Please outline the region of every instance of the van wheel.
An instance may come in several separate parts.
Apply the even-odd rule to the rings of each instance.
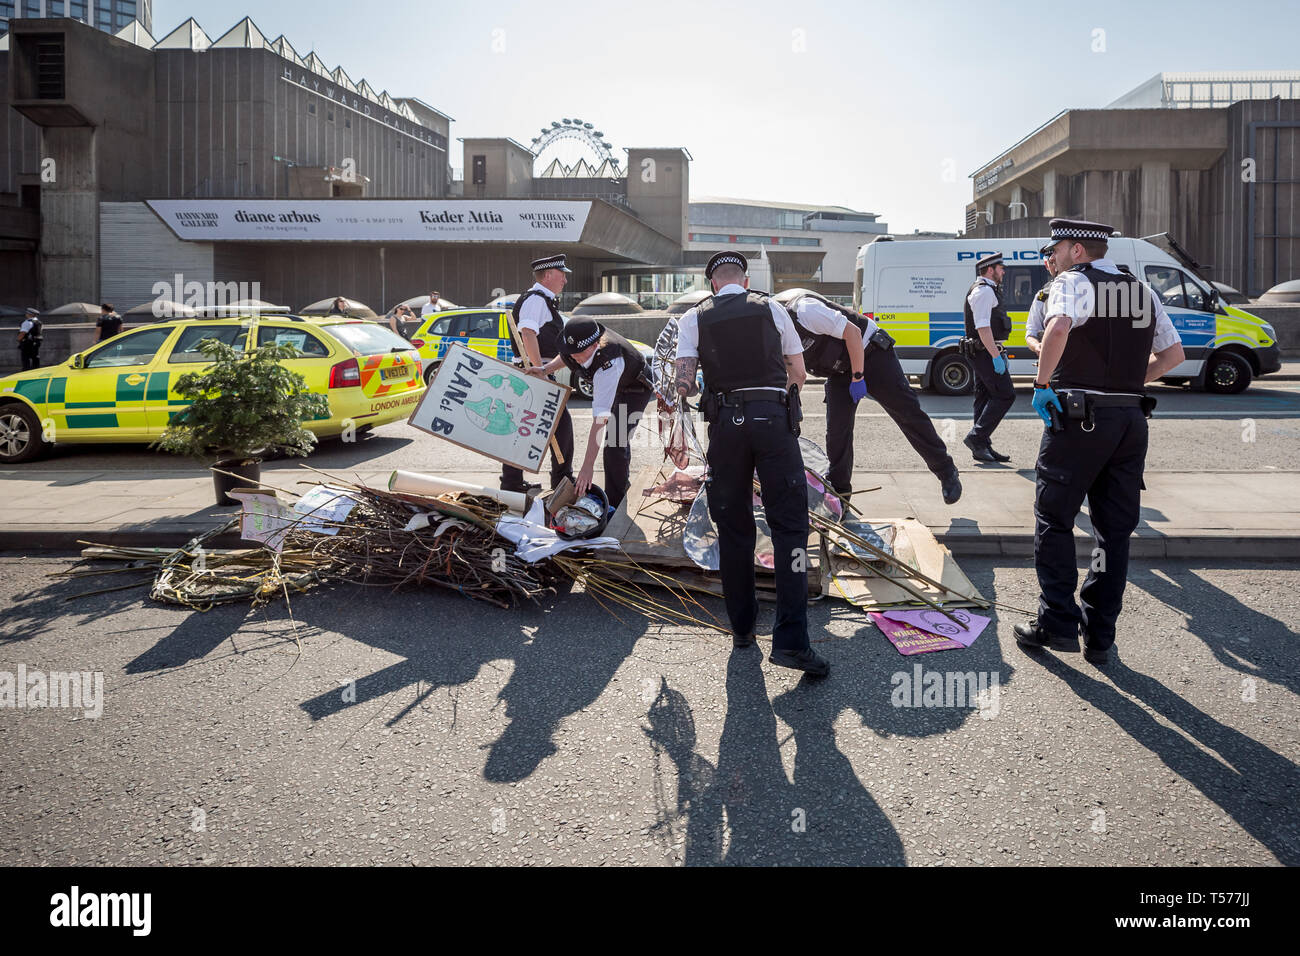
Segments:
[[[973,368],[965,358],[956,352],[951,352],[941,356],[934,361],[931,374],[931,385],[936,394],[953,396],[969,394],[973,391],[974,375]]]
[[[13,403],[0,407],[0,464],[13,464],[27,462],[46,454],[51,447],[51,443],[45,441],[42,434],[42,426],[35,413],[25,406]]]
[[[1207,392],[1222,394],[1239,394],[1247,389],[1252,379],[1252,370],[1248,361],[1239,354],[1229,351],[1220,351],[1211,356],[1205,374],[1205,388]]]

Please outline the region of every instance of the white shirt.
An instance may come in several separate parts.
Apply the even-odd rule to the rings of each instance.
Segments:
[[[810,332],[817,335],[827,335],[842,339],[849,320],[840,312],[811,296],[803,295],[796,300],[795,312],[799,323]],[[864,342],[875,332],[878,326],[873,320],[867,319],[867,327],[863,334]]]
[[[436,301],[431,301],[422,306],[421,319],[424,319],[441,311],[438,306]]]
[[[984,277],[980,277],[977,283],[968,295],[967,301],[971,307],[974,325],[977,330],[990,327],[992,310],[997,305],[997,297],[994,284]]]
[[[611,414],[614,401],[625,366],[625,360],[620,356],[595,372],[592,384],[593,388],[592,413],[594,419],[608,418]],[[581,364],[585,368],[590,368],[596,354],[594,351],[587,361]]]
[[[783,355],[802,355],[802,342],[785,308],[769,297],[768,302],[773,320],[780,334]],[[676,359],[698,358],[698,314],[696,308],[692,308],[681,317],[679,324]],[[730,284],[717,291],[716,296],[722,296],[746,292],[740,284]]]
[[[30,333],[34,326],[33,320],[31,318],[27,318],[20,324],[20,332],[26,333]]]
[[[1045,327],[1046,307],[1047,303],[1045,299],[1041,299],[1038,293],[1035,293],[1027,316],[1025,333],[1026,337],[1033,337],[1041,340]]]
[[[1072,329],[1081,326],[1092,316],[1095,306],[1095,292],[1091,283],[1083,273],[1071,270],[1067,270],[1059,275],[1052,285],[1045,311],[1047,317],[1067,316],[1070,320]],[[1181,342],[1180,337],[1167,314],[1159,296],[1143,283],[1153,307],[1153,316],[1155,323],[1155,333],[1152,345],[1152,352],[1159,352]],[[1105,257],[1091,261],[1090,265],[1097,270],[1114,275],[1123,274],[1113,262]]]
[[[542,327],[551,317],[550,311],[543,299],[537,296],[530,296],[520,308],[517,326],[519,330],[529,329],[538,335]],[[535,283],[528,291],[539,291],[548,299],[555,300],[555,294],[539,283]]]

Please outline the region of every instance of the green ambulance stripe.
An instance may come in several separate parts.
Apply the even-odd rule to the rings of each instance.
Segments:
[[[133,385],[128,383],[127,379],[132,373],[118,375],[115,398],[117,402],[134,401],[143,401],[145,397],[145,391],[147,380],[142,375],[140,383]]]
[[[48,377],[22,381],[15,386],[15,392],[21,396],[36,404],[45,403],[47,388],[50,381]]]
[[[170,372],[155,372],[150,374],[147,384],[146,401],[157,402],[167,401]]]
[[[84,414],[80,415],[67,415],[67,425],[68,429],[89,428],[101,428],[116,427],[118,423],[117,416],[113,414]]]
[[[65,402],[65,392],[67,377],[58,377],[56,378],[51,378],[47,402],[51,404],[59,404]]]

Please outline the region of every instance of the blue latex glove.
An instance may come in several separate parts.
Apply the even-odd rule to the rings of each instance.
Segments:
[[[1001,353],[992,356],[992,362],[993,368],[996,374],[1000,375],[1006,373],[1006,362]]]
[[[859,379],[850,381],[849,392],[854,402],[856,403],[868,397],[868,390],[864,379]]]
[[[1034,409],[1045,424],[1050,424],[1050,417],[1048,411],[1049,406],[1054,405],[1059,412],[1064,412],[1059,395],[1052,389],[1035,387],[1032,396],[1032,404]]]

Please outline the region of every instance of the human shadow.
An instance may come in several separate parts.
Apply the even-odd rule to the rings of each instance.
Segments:
[[[1167,566],[1158,570],[1144,566],[1130,570],[1129,587],[1138,586],[1162,603],[1187,615],[1187,629],[1204,643],[1220,664],[1250,677],[1260,678],[1287,688],[1300,696],[1300,670],[1295,667],[1294,647],[1297,637],[1286,624],[1248,605],[1187,567]]]
[[[516,626],[536,625],[532,640],[523,640],[516,650],[514,671],[499,695],[510,723],[490,746],[484,769],[484,778],[493,782],[517,782],[529,776],[547,757],[557,752],[553,737],[562,720],[595,702],[648,628],[648,620],[635,612],[615,618],[593,601],[570,601],[563,609],[518,616]]]
[[[1111,718],[1118,726],[1232,817],[1247,833],[1273,853],[1284,866],[1300,864],[1300,843],[1294,830],[1294,808],[1300,797],[1300,770],[1295,763],[1247,735],[1216,720],[1151,677],[1131,669],[1121,661],[1113,661],[1104,672],[1115,687],[1071,667],[1050,654],[1042,654],[1045,669],[1065,682],[1077,695]],[[1134,700],[1144,704],[1174,725],[1176,729],[1164,726]]]

